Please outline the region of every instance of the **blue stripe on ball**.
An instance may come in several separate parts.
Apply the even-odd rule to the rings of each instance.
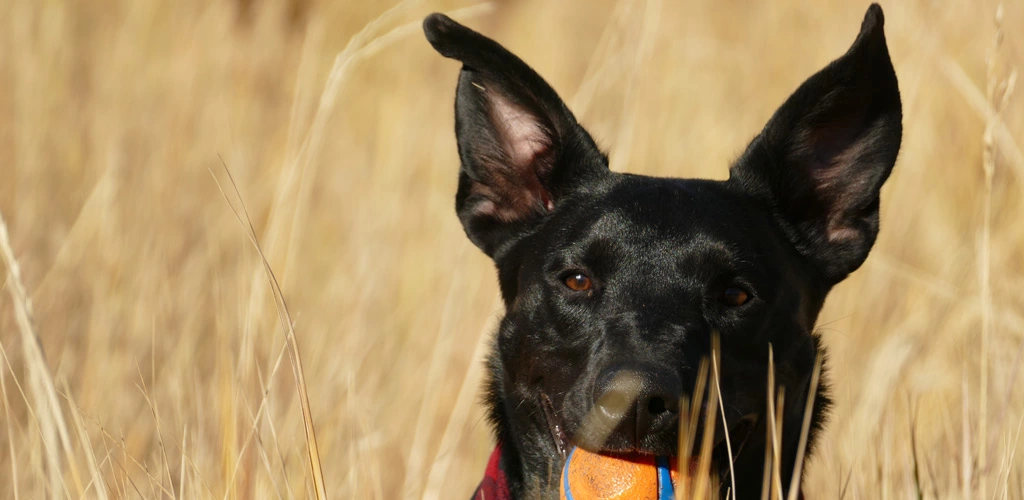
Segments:
[[[566,500],[574,500],[570,487],[569,482],[569,468],[573,454],[577,448],[573,447],[570,451],[565,461],[565,464],[563,470],[563,488],[565,492]]]
[[[675,495],[674,490],[674,486],[671,479],[670,468],[670,463],[668,457],[660,456],[656,458],[656,464],[658,472],[659,494],[659,500],[674,500]]]

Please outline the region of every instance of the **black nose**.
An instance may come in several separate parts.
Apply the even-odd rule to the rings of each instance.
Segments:
[[[640,446],[646,436],[666,430],[676,424],[681,394],[681,383],[679,378],[674,372],[642,364],[614,366],[604,370],[598,377],[595,387],[595,416],[605,421],[607,427],[634,446]],[[617,436],[609,436],[613,441]]]

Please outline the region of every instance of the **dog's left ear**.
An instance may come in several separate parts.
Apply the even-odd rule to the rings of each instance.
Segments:
[[[731,170],[730,181],[768,202],[798,250],[815,263],[830,284],[839,282],[863,263],[878,234],[880,189],[893,168],[901,142],[902,128],[901,102],[896,77],[887,48],[883,30],[884,18],[880,7],[875,3],[868,8],[859,34],[847,53],[804,82],[776,112]]]
[[[456,208],[468,237],[489,256],[496,257],[542,220],[570,195],[583,189],[608,172],[607,160],[553,89],[528,65],[496,42],[439,13],[426,17],[423,26],[428,41],[441,55],[463,62],[455,102],[456,132],[461,162]]]

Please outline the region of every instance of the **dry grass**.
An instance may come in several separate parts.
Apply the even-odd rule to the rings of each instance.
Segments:
[[[15,0],[0,3],[0,209],[10,234],[0,280],[9,291],[0,296],[0,490],[4,498],[83,497],[312,498],[321,487],[333,498],[465,497],[480,478],[491,443],[477,400],[486,341],[500,309],[490,264],[463,236],[452,209],[457,165],[451,111],[457,64],[435,55],[419,34],[417,23],[428,11],[461,9],[471,4],[406,2],[393,8],[373,2],[308,1],[302,17],[287,0],[251,1],[249,21],[238,23],[235,0]],[[819,324],[829,350],[836,409],[806,474],[810,498],[861,498],[1024,498],[1024,453],[1017,453],[1024,414],[1021,368],[1024,340],[1024,98],[1005,91],[1024,62],[1024,2],[1005,1],[1003,40],[996,46],[995,1],[886,2],[887,34],[903,92],[906,130],[898,167],[883,193],[883,233],[868,263],[832,294]],[[613,168],[657,175],[725,177],[728,163],[802,79],[846,49],[856,33],[866,3],[587,1],[544,2],[522,0],[460,12],[532,63],[564,96],[612,156]],[[231,171],[254,227],[253,235],[237,220],[209,171],[224,180],[220,156]],[[306,392],[320,457],[310,453],[302,405]],[[258,241],[283,293],[275,293],[250,238]],[[314,484],[315,461],[322,465],[324,484]],[[288,355],[291,328],[300,351]],[[292,321],[278,318],[285,298]],[[296,374],[304,374],[306,391],[297,390]]]

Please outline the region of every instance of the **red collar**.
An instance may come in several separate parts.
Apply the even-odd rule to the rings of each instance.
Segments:
[[[491,455],[486,468],[484,477],[474,494],[471,500],[512,500],[507,479],[502,462],[501,444],[499,443],[495,448]]]

